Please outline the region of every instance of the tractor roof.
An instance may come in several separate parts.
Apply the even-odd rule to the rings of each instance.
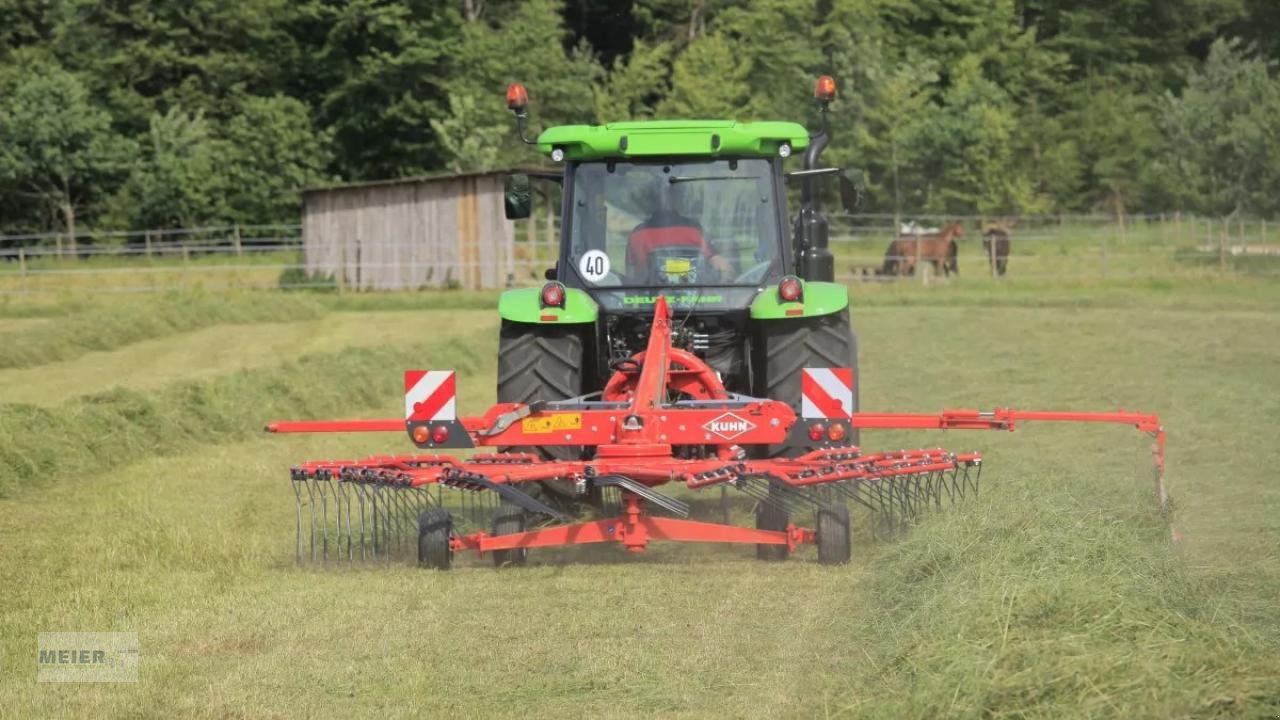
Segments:
[[[655,120],[612,123],[604,125],[568,125],[548,128],[537,139],[538,148],[545,154],[558,147],[564,149],[567,159],[574,160],[614,159],[668,156],[754,156],[767,157],[777,155],[779,144],[788,143],[793,151],[805,149],[810,141],[806,127],[794,122],[770,121],[742,123],[726,120]]]

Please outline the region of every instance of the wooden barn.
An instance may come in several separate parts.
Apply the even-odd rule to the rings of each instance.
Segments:
[[[503,212],[503,180],[508,171],[490,171],[349,184],[305,190],[303,194],[303,238],[305,270],[312,276],[333,276],[341,288],[365,290],[402,290],[428,287],[499,288],[509,285],[514,277],[514,228]]]

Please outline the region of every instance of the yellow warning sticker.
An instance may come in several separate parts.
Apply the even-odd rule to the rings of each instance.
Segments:
[[[543,434],[567,430],[577,430],[582,428],[582,417],[580,413],[559,413],[552,415],[526,418],[522,420],[522,432],[529,434]]]

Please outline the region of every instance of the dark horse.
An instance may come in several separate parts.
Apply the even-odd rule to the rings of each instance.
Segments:
[[[917,244],[920,262],[931,262],[935,273],[943,273],[948,276],[953,272],[958,273],[957,250],[956,238],[964,237],[964,228],[961,221],[952,221],[944,226],[939,232],[928,234],[901,234],[891,243],[886,251],[882,275],[914,275],[917,256]]]
[[[1006,271],[1010,247],[1010,237],[1007,227],[993,224],[984,228],[982,243],[983,252],[989,260],[998,275],[1003,276]]]

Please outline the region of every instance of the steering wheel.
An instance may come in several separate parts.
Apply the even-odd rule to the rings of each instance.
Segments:
[[[750,268],[737,277],[736,282],[743,284],[753,284],[762,281],[773,263],[773,259],[768,259],[755,265]]]

